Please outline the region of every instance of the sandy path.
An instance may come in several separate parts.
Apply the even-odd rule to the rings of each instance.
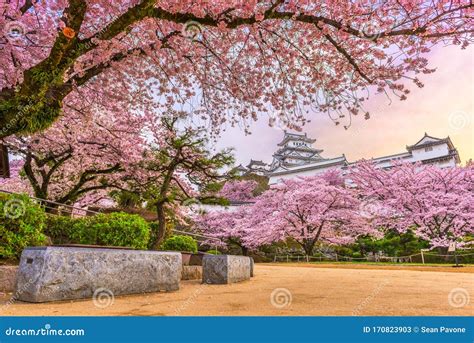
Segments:
[[[116,297],[113,304],[105,308],[95,307],[92,300],[59,302],[44,304],[30,304],[17,302],[10,305],[6,304],[8,297],[0,298],[0,315],[142,315],[292,315],[474,315],[474,273],[456,273],[436,271],[388,270],[334,268],[319,268],[315,266],[261,265],[256,265],[256,276],[250,281],[229,285],[202,285],[196,281],[182,281],[180,292],[158,293]],[[457,308],[449,305],[448,296],[454,288],[459,288],[457,300],[465,300],[465,305]],[[280,292],[281,297],[276,297],[274,302],[277,306],[272,305],[271,298],[272,292]],[[287,290],[291,295],[291,303],[284,306],[289,297]]]
[[[325,268],[360,269],[393,270],[425,271],[440,272],[463,273],[474,273],[474,265],[470,264],[458,268],[451,265],[425,265],[403,264],[395,264],[381,263],[377,264],[373,263],[368,264],[344,263],[328,263],[324,262],[314,263],[296,263],[291,262],[287,263],[267,263],[268,266],[290,266],[310,268]]]

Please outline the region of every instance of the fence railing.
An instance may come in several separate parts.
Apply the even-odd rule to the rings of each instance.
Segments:
[[[403,256],[372,255],[361,257],[354,257],[341,255],[336,253],[332,254],[324,254],[319,256],[297,255],[275,255],[273,261],[274,262],[356,262],[377,262],[400,263],[419,263],[423,264],[432,263],[474,263],[474,253],[469,252],[469,253],[438,254],[433,252],[420,251],[419,253]]]
[[[62,213],[74,213],[78,215],[89,215],[87,214],[93,215],[100,214],[100,212],[91,210],[84,208],[76,206],[61,203],[28,195],[29,198],[42,205],[46,209],[53,211],[48,214],[55,215],[62,215]],[[8,194],[13,195],[25,195],[13,192],[0,189],[0,193]]]
[[[404,256],[395,256],[373,255],[358,258],[340,255],[336,253],[332,254],[323,254],[319,256],[293,255],[274,255],[274,262],[292,262],[331,261],[349,261],[388,262],[399,263],[401,262],[420,263],[424,264],[429,262],[430,256],[443,257],[447,260],[454,259],[458,259],[460,264],[468,257],[472,257],[474,253],[462,254],[453,254],[449,255],[437,254],[430,252],[420,251],[420,253]],[[61,203],[45,199],[29,196],[29,198],[39,203],[46,208],[55,211],[48,213],[54,215],[63,215],[63,213],[74,213],[77,215],[95,215],[102,212],[95,211],[80,207]],[[172,231],[179,234],[183,234],[193,236],[199,239],[212,240],[218,244],[223,241],[217,238],[201,234],[173,229]],[[18,193],[12,192],[0,189],[0,193],[15,195],[21,195]],[[465,261],[469,261],[474,264],[474,257]]]
[[[35,197],[28,195],[30,199],[38,203],[46,209],[52,210],[47,214],[53,215],[62,216],[60,215],[75,213],[73,214],[81,216],[94,215],[101,214],[101,212],[88,209],[72,205],[65,204],[45,199]],[[171,229],[174,233],[193,236],[197,239],[202,239],[214,241],[218,244],[223,240],[217,238],[197,233],[189,232],[175,229]],[[8,194],[13,195],[19,195],[21,194],[9,191],[0,189],[0,193]]]

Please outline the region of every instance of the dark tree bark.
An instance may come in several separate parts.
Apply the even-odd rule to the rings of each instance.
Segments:
[[[166,218],[165,213],[164,202],[161,202],[156,205],[157,215],[157,219],[158,223],[157,232],[155,232],[153,236],[155,240],[152,245],[154,250],[158,250],[165,237],[166,229]]]

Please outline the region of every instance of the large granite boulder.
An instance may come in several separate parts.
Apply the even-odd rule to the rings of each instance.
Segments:
[[[225,284],[238,282],[250,279],[251,271],[251,262],[249,257],[245,256],[223,255],[207,255],[203,257],[203,283],[214,284]]]
[[[18,300],[32,302],[43,302],[60,300],[88,298],[93,296],[97,290],[105,290],[113,295],[178,290],[182,267],[181,254],[177,252],[164,252],[121,249],[70,247],[32,247],[24,250],[21,257],[17,278],[16,295]]]

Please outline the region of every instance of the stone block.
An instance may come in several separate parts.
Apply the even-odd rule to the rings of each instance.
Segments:
[[[0,266],[0,292],[13,292],[15,287],[17,271],[18,270],[18,266]]]
[[[202,266],[202,261],[204,256],[209,254],[207,254],[202,252],[198,252],[197,254],[192,254],[190,260],[189,265],[194,266]]]
[[[201,280],[202,278],[202,266],[192,265],[188,265],[190,266],[183,266],[182,273],[182,280]]]
[[[100,289],[104,289],[115,295],[163,291],[171,291],[179,289],[182,267],[181,254],[177,252],[144,251],[138,250],[102,248],[66,247],[32,247],[24,250],[21,257],[17,279],[16,291],[18,300],[30,302],[42,302],[93,297],[95,292]]]
[[[250,258],[246,256],[224,255],[206,255],[203,259],[203,283],[214,284],[225,284],[238,282],[250,279],[251,265]]]
[[[183,266],[187,265],[191,264],[189,263],[192,255],[192,253],[182,252],[181,252],[182,258],[182,264]]]

